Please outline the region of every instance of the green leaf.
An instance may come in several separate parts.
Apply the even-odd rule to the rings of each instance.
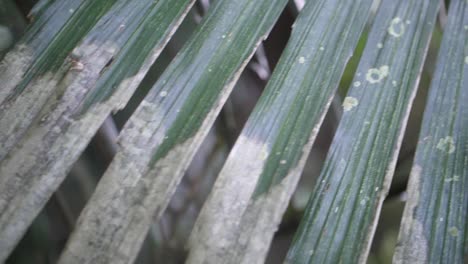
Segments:
[[[110,113],[124,106],[188,11],[194,0],[152,0],[136,1],[118,0],[106,13],[103,6],[94,6],[90,3],[101,5],[99,1],[88,1],[77,9],[66,24],[56,34],[37,57],[33,56],[24,62],[29,68],[18,85],[27,84],[21,91],[3,102],[0,114],[0,142],[2,146],[0,153],[0,175],[0,213],[0,260],[6,257],[25,231],[28,226],[65,177],[67,172],[82,152],[94,134]],[[90,28],[88,32],[76,47],[69,43],[59,44],[67,41],[77,42],[78,37],[86,33],[84,28]],[[80,30],[80,22],[99,9],[99,14],[87,21]],[[5,63],[23,59],[13,52],[14,57],[6,58]],[[16,50],[29,50],[28,42],[23,42]],[[61,5],[50,16],[58,12],[70,12]],[[36,66],[46,63],[49,71],[39,74],[45,70],[41,67],[36,70]],[[64,50],[73,49],[62,64]],[[35,47],[41,48],[43,43],[31,40]],[[8,75],[4,75],[1,68],[0,79],[7,81]],[[96,9],[84,15],[85,10]],[[68,40],[67,36],[74,35],[73,40]],[[43,14],[49,14],[48,10],[44,9]],[[49,27],[45,27],[37,32],[42,32]],[[94,96],[90,103],[89,96]],[[52,27],[50,34],[55,32]],[[36,30],[33,25],[30,30]],[[94,25],[87,24],[93,21]],[[30,76],[34,77],[28,82]]]
[[[300,176],[313,142],[336,89],[347,62],[351,56],[369,15],[372,1],[364,0],[357,1],[323,0],[308,2],[295,22],[290,40],[277,66],[265,91],[244,128],[230,155],[198,220],[190,241],[191,252],[187,263],[261,263],[264,259],[269,247],[270,242],[279,224]]]
[[[189,163],[208,131],[242,71],[257,46],[270,30],[286,4],[287,0],[241,0],[237,1],[221,0],[215,2],[195,33],[162,75],[130,119],[121,133],[120,140],[121,147],[99,184],[94,194],[85,208],[61,258],[60,263],[80,263],[92,261],[110,263],[127,263],[133,261],[153,220],[160,217]]]
[[[423,122],[408,188],[409,196],[406,205],[401,226],[398,245],[394,257],[394,263],[461,263],[466,262],[466,243],[468,211],[468,133],[468,51],[467,47],[468,3],[463,0],[451,0],[450,9],[443,39],[431,85]]]
[[[416,0],[383,0],[376,16],[352,86],[343,102],[344,113],[316,186],[287,257],[286,263],[364,263],[367,257],[382,203],[386,196],[393,174],[406,123],[414,96],[438,9],[439,0],[420,1]]]

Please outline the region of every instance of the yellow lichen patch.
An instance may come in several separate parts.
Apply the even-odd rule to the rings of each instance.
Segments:
[[[373,84],[378,83],[383,79],[388,76],[389,71],[389,67],[386,65],[384,65],[379,68],[372,68],[367,71],[366,75],[366,79],[369,83]]]
[[[453,226],[449,228],[448,231],[451,236],[456,237],[458,236],[459,230],[455,227]]]
[[[455,150],[455,143],[453,138],[449,136],[446,137],[441,139],[440,139],[436,147],[440,150],[448,153],[449,154],[453,153]]]
[[[263,161],[267,159],[269,154],[268,149],[265,147],[264,146],[261,150],[260,157],[262,161],[263,159]]]
[[[356,98],[352,97],[346,97],[344,100],[342,105],[345,112],[350,111],[350,110],[358,105],[358,100]]]
[[[388,28],[388,33],[393,36],[399,38],[397,37],[401,37],[404,34],[405,30],[405,26],[401,18],[397,17],[396,17],[391,20],[390,25]]]

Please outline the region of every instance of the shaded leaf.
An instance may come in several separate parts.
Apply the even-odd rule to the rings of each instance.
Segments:
[[[429,94],[418,144],[408,188],[409,195],[402,220],[398,244],[394,257],[394,263],[465,263],[468,256],[463,246],[466,242],[468,211],[468,96],[468,53],[467,46],[468,5],[466,1],[460,0],[452,0],[450,6],[450,11]]]
[[[12,61],[25,59],[14,52],[21,50],[38,50],[44,45],[44,49],[39,55],[30,57],[24,62],[28,69],[18,83],[10,83],[14,89],[2,107],[0,114],[1,141],[2,145],[0,158],[8,154],[0,164],[0,216],[0,260],[5,258],[52,194],[58,187],[71,167],[96,131],[112,111],[122,108],[126,103],[181,21],[194,1],[190,0],[130,1],[120,0],[110,7],[112,1],[87,1],[78,8],[47,45],[30,40],[38,47],[27,46],[28,42],[19,46],[1,65],[5,65]],[[85,107],[89,94],[94,94],[95,101],[89,109]],[[8,80],[9,76],[0,70],[0,79]],[[55,12],[70,12],[60,5]],[[78,37],[85,34],[84,39],[75,47]],[[73,48],[71,54],[64,52]],[[75,25],[85,23],[82,28]],[[36,29],[40,32],[49,28]],[[104,98],[95,94],[105,94]],[[88,18],[95,13],[93,19]],[[67,38],[73,34],[72,40]],[[33,25],[30,30],[36,30]],[[89,28],[87,35],[85,28]],[[29,32],[26,37],[33,33]]]
[[[371,1],[333,1],[309,1],[295,22],[291,38],[277,66],[265,91],[235,145],[195,226],[190,243],[191,250],[188,263],[258,263],[263,262],[271,240],[279,224],[300,176],[313,142],[336,89],[347,62],[351,56],[370,12]]]
[[[376,16],[352,86],[343,102],[344,113],[335,136],[317,184],[288,254],[286,263],[361,263],[365,262],[383,201],[387,194],[396,163],[396,159],[424,60],[438,9],[439,0],[422,1],[414,0],[383,0]]]
[[[86,263],[90,262],[107,263],[127,263],[133,261],[154,218],[159,219],[190,161],[204,138],[242,71],[252,55],[256,47],[268,33],[286,4],[287,0],[236,1],[222,0],[214,3],[198,29],[162,75],[125,126],[120,137],[120,148],[84,210],[61,258],[60,263]]]

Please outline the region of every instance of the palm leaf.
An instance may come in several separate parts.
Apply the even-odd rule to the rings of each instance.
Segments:
[[[279,227],[278,238],[284,238],[284,226],[301,219],[293,206],[285,213],[302,172],[307,173],[306,161],[328,108],[346,94],[341,109],[343,114],[329,151],[319,177],[306,175],[316,185],[286,258],[286,263],[364,263],[367,259],[380,213],[387,196],[398,158],[405,164],[412,164],[406,153],[398,155],[420,77],[433,77],[408,188],[409,194],[394,258],[394,263],[459,263],[466,261],[468,193],[467,166],[468,95],[466,74],[468,62],[466,41],[468,4],[465,0],[452,0],[448,17],[441,0],[256,0],[201,0],[192,8],[195,0],[22,0],[0,3],[0,31],[17,16],[3,8],[15,9],[15,3],[37,3],[25,18],[30,24],[15,46],[0,47],[0,185],[0,262],[16,263],[18,255],[30,250],[21,243],[10,259],[6,259],[40,211],[42,213],[26,236],[41,230],[41,219],[50,225],[40,238],[56,240],[32,251],[31,261],[41,261],[34,252],[43,251],[50,262],[60,257],[59,263],[149,263],[159,256],[169,256],[163,249],[170,249],[178,255],[157,261],[168,263],[184,258],[188,248],[188,263],[263,263],[273,240],[269,260],[278,255],[275,233]],[[97,172],[84,175],[74,168],[67,186],[58,190],[59,200],[53,199],[42,209],[79,159],[105,172],[81,214],[71,235],[57,227],[65,220],[57,216],[72,210],[66,219],[70,228],[86,199],[75,193],[87,178],[97,181]],[[122,132],[105,139],[113,147],[103,163],[89,159],[90,151],[102,135],[92,138],[104,123],[114,126],[111,114],[125,107],[115,118]],[[426,55],[436,52],[427,48],[438,16],[445,33],[437,62],[428,59],[429,74],[421,74]],[[210,163],[206,146],[228,136],[231,144],[240,131],[239,137],[223,166],[225,148]],[[187,248],[182,248],[210,185],[221,165],[223,167],[194,227]],[[158,56],[189,11],[197,22],[187,19],[177,35],[163,55],[182,47],[176,56]],[[220,123],[232,130],[207,135],[221,110]],[[195,184],[188,171],[179,190],[175,191],[191,162],[200,177]],[[262,90],[263,83],[266,87],[243,130],[236,122],[242,123]],[[249,106],[236,111],[239,94],[248,98]],[[165,216],[181,216],[169,228],[162,226]],[[240,84],[231,100],[227,100],[239,78]],[[148,230],[152,230],[141,253],[137,258]],[[269,40],[260,44],[276,24]],[[319,135],[316,146],[324,144]],[[181,211],[169,205],[170,199]],[[153,232],[159,225],[161,233]],[[276,68],[270,78],[270,68]]]
[[[305,214],[287,257],[287,263],[336,263],[343,262],[362,263],[366,260],[381,207],[389,189],[410,108],[415,92],[438,9],[439,1],[402,1],[384,0],[380,5],[352,85],[343,103],[344,114],[334,138],[316,187],[308,204]]]
[[[347,61],[351,56],[370,12],[371,1],[311,1],[304,8],[294,25],[291,38],[267,87],[234,147],[200,216],[191,239],[191,252],[188,263],[259,263],[264,259],[274,232],[277,228],[298,180],[315,137],[331,100]]]
[[[463,263],[466,258],[466,252],[463,246],[467,234],[468,204],[468,167],[467,154],[468,108],[466,102],[468,102],[468,62],[466,40],[468,4],[464,1],[454,0],[451,5],[444,36],[430,90],[421,132],[408,188],[409,196],[405,209],[401,225],[399,243],[394,258],[394,263]]]
[[[131,262],[135,258],[154,217],[159,218],[166,207],[185,170],[228,96],[243,69],[257,46],[269,31],[288,1],[282,0],[273,1],[268,0],[256,1],[244,0],[235,2],[227,0],[215,2],[207,16],[192,37],[162,75],[142,102],[121,133],[120,140],[120,148],[79,219],[78,224],[60,260],[61,263],[81,263],[91,261],[121,263]]]
[[[186,13],[193,1],[184,0],[176,1],[86,1],[52,2],[49,7],[39,14],[53,19],[46,19],[41,27],[32,26],[24,38],[23,43],[7,55],[0,70],[0,78],[6,85],[0,120],[2,148],[0,158],[4,158],[1,162],[0,197],[0,260],[4,259],[18,241],[28,226],[62,181],[73,163],[110,112],[123,107]],[[55,12],[63,12],[64,6],[66,11],[73,14],[62,19],[56,18]],[[82,25],[79,30],[75,30],[76,24]],[[61,28],[54,23],[63,23]],[[42,31],[50,27],[51,31]],[[15,62],[21,63],[17,68]],[[47,35],[56,32],[53,36]]]

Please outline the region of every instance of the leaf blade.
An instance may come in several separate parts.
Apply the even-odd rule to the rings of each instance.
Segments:
[[[387,1],[382,1],[373,25],[353,83],[343,104],[344,114],[338,128],[317,184],[291,248],[288,253],[287,263],[307,263],[311,261],[318,263],[354,262],[359,263],[365,261],[383,200],[388,192],[411,103],[413,99],[438,8],[438,1]]]
[[[466,237],[468,193],[467,152],[467,142],[466,131],[468,131],[468,110],[465,103],[468,99],[468,80],[466,54],[466,31],[468,6],[465,1],[452,1],[444,35],[430,89],[418,145],[408,186],[409,195],[402,220],[397,248],[393,259],[394,263],[463,263],[466,257],[463,246]]]
[[[291,38],[264,92],[232,151],[207,202],[204,206],[190,239],[190,252],[188,263],[218,262],[229,263],[259,263],[263,261],[270,242],[297,182],[316,134],[332,98],[347,61],[351,55],[370,12],[371,1],[314,1],[307,4],[295,23]]]
[[[196,150],[202,141],[256,47],[266,35],[271,28],[286,4],[287,0],[235,1],[224,0],[215,2],[204,21],[192,37],[176,57],[153,87],[129,121],[121,134],[121,148],[100,182],[93,196],[80,217],[80,223],[69,241],[60,261],[64,263],[80,263],[84,260],[75,256],[88,255],[83,258],[95,258],[105,262],[132,261],[154,217],[160,217]],[[113,226],[99,224],[111,221]],[[124,252],[117,257],[113,252]],[[132,207],[135,202],[139,205]]]
[[[186,14],[194,1],[190,0],[180,0],[176,3],[168,0],[118,1],[97,23],[73,51],[80,60],[69,70],[49,73],[39,78],[46,81],[41,82],[35,81],[23,91],[11,108],[2,112],[1,126],[3,131],[9,131],[2,126],[14,129],[11,134],[1,134],[2,138],[12,137],[12,142],[21,141],[20,146],[6,145],[1,153],[8,156],[0,162],[0,173],[5,176],[0,179],[0,209],[1,242],[0,259],[5,258],[13,248],[34,218],[60,184],[91,138],[111,112],[124,106]],[[101,72],[118,52],[123,50],[124,56],[131,50],[140,55],[123,65],[119,64],[118,60],[129,57],[123,56],[113,61],[119,72],[132,66],[139,65],[128,71],[133,75],[118,79],[114,84],[118,86],[109,99],[97,102],[85,114],[81,110],[87,94],[95,89],[99,90],[107,87],[100,84],[101,77],[108,80],[106,75],[101,76]],[[144,33],[152,30],[152,38],[145,38],[147,47],[142,48],[134,38],[144,38]],[[147,11],[150,16],[143,20]],[[115,66],[110,65],[110,73]],[[15,122],[21,123],[18,129]],[[57,83],[54,79],[63,80]],[[63,11],[59,7],[56,12]],[[142,27],[146,30],[136,30]],[[135,30],[138,34],[132,36]],[[159,13],[167,15],[161,17]]]

